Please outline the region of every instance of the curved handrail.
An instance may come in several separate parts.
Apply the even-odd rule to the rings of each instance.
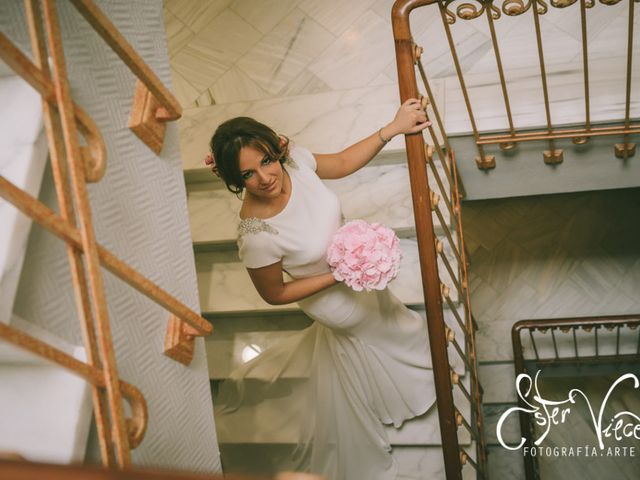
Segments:
[[[182,108],[176,98],[164,85],[108,18],[95,4],[92,0],[71,0],[72,4],[94,29],[129,68],[145,85],[150,92],[160,103],[162,107],[156,113],[155,118],[160,121],[170,121],[180,119],[182,112]]]
[[[46,77],[40,69],[0,31],[0,58],[40,94],[43,99],[53,108],[58,109],[54,87],[51,79]],[[101,133],[93,120],[81,107],[73,102],[74,115],[80,130],[87,142],[91,157],[85,157],[85,172],[87,180],[91,182],[97,182],[102,178],[105,172],[107,155],[105,143]]]
[[[405,140],[418,245],[421,274],[429,334],[429,340],[433,369],[446,479],[451,480],[462,480],[462,465],[467,463],[477,470],[480,477],[484,475],[483,441],[480,437],[476,439],[481,457],[474,462],[460,447],[458,439],[457,409],[454,404],[452,390],[455,384],[468,399],[477,415],[481,388],[473,382],[471,392],[451,373],[448,355],[447,330],[443,309],[443,299],[455,310],[446,288],[440,291],[441,282],[438,267],[432,208],[443,226],[447,224],[437,206],[432,203],[433,197],[428,181],[427,164],[434,168],[433,160],[421,134],[405,135]],[[401,103],[410,98],[420,98],[415,71],[418,53],[410,31],[409,14],[416,8],[437,3],[437,0],[397,0],[392,9],[392,20]],[[467,312],[467,318],[465,322],[456,314],[457,319],[466,335],[473,335],[471,312]],[[453,181],[442,150],[438,144],[434,132],[430,130],[449,181]],[[445,231],[454,251],[456,246],[449,231],[446,227]],[[447,206],[453,218],[457,217],[453,203]],[[475,362],[475,349],[467,343],[473,362]],[[452,186],[450,194],[457,194],[457,189]],[[460,263],[465,261],[458,255]],[[442,131],[442,135],[446,138],[446,133]]]
[[[56,364],[72,372],[92,384],[106,389],[104,373],[101,369],[88,365],[65,352],[50,345],[18,329],[0,321],[0,338],[31,352]],[[148,410],[146,401],[141,391],[129,383],[119,380],[119,386],[124,398],[128,401],[132,412],[132,419],[127,419],[129,444],[131,448],[136,448],[142,441],[146,432],[148,421]]]

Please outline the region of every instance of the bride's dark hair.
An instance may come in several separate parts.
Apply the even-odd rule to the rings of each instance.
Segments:
[[[282,165],[289,155],[289,138],[282,136],[286,141],[283,147],[280,146],[281,137],[270,128],[250,117],[237,117],[226,121],[218,126],[210,141],[210,147],[219,174],[225,183],[229,191],[236,194],[241,194],[245,186],[239,166],[239,156],[241,148],[249,146],[259,150],[273,159],[277,159]]]

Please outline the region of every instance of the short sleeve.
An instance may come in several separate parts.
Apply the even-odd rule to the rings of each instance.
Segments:
[[[313,171],[315,172],[317,168],[316,160],[311,151],[305,148],[295,145],[291,150],[291,156],[295,162],[301,163],[305,165]]]
[[[281,260],[283,256],[277,243],[275,237],[276,234],[265,231],[261,231],[256,233],[245,233],[239,236],[237,243],[238,247],[239,257],[246,268],[259,268],[273,264]]]

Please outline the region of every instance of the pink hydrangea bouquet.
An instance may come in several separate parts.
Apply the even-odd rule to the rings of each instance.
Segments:
[[[327,261],[331,268],[334,277],[339,281],[343,281],[355,291],[383,290],[392,279],[396,277],[402,255],[399,245],[399,239],[393,230],[379,223],[368,223],[363,220],[354,220],[345,224],[335,233],[327,252]]]

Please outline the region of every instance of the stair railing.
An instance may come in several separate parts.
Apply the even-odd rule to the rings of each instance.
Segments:
[[[537,366],[566,364],[575,365],[628,362],[637,364],[640,360],[640,313],[629,315],[522,320],[515,323],[512,328],[512,341],[516,378],[527,371],[527,364],[532,363]],[[525,441],[523,446],[531,448],[535,446],[533,436],[534,431],[533,418],[525,412],[528,407],[523,398],[518,396],[519,415],[521,434]],[[536,480],[540,478],[537,456],[524,455],[526,480]],[[637,331],[634,352],[623,352],[621,345],[621,331]],[[603,339],[597,333],[603,329],[615,333],[615,340],[609,338],[609,342],[616,342],[613,354],[603,355],[602,350]],[[543,357],[540,353],[540,343],[543,338],[548,341],[549,337],[553,348],[553,355]],[[594,348],[588,352],[580,351],[581,342],[591,342]],[[578,340],[579,330],[590,335],[591,341],[585,338]],[[563,347],[572,351],[572,355],[564,355],[558,344],[562,342]],[[528,354],[525,350],[524,339],[529,343]]]
[[[476,324],[470,311],[467,264],[461,220],[460,201],[461,184],[457,172],[454,153],[450,146],[436,102],[420,59],[422,48],[413,42],[409,25],[409,15],[413,9],[431,3],[435,0],[397,0],[392,9],[392,18],[401,103],[410,98],[420,98],[428,117],[436,121],[428,129],[434,145],[426,145],[422,133],[405,136],[423,289],[426,308],[428,328],[446,478],[450,480],[462,480],[462,470],[466,464],[476,471],[479,478],[486,478],[486,455],[481,407],[482,389],[478,381],[475,339]],[[460,357],[468,373],[470,389],[451,366],[458,358],[450,359],[449,355]],[[469,403],[471,418],[466,418],[461,407],[454,403],[453,388],[459,390]],[[461,341],[455,338],[455,325],[447,325],[443,311],[444,303],[451,309],[455,322],[465,336]],[[465,429],[475,445],[475,452],[467,451],[459,445],[458,434]],[[445,243],[437,238],[434,226],[434,214],[445,235]],[[450,278],[451,286],[441,279],[438,264],[439,258]],[[461,315],[451,295],[453,287],[464,307]],[[418,90],[417,75],[421,76],[427,96],[421,95]],[[428,167],[433,177],[439,194],[429,186]],[[459,268],[454,268],[447,255],[448,250],[452,252]],[[444,174],[443,179],[434,158],[435,154]],[[451,222],[446,221],[445,213],[449,215]],[[441,198],[444,210],[439,205]],[[449,223],[454,225],[452,233]]]
[[[639,0],[625,0],[628,4],[626,59],[626,72],[620,86],[625,91],[624,118],[606,125],[594,125],[591,116],[588,27],[587,14],[597,4],[596,0],[550,0],[551,7],[560,9],[571,8],[575,3],[580,19],[584,101],[584,120],[577,125],[560,127],[554,126],[550,102],[550,88],[548,80],[548,66],[545,61],[541,20],[550,8],[546,0],[475,0],[459,3],[456,8],[451,8],[456,0],[425,0],[414,2],[401,2],[414,8],[418,6],[434,5],[433,9],[441,19],[470,123],[478,154],[475,159],[478,168],[485,170],[495,168],[496,164],[495,156],[486,152],[487,147],[496,146],[505,151],[515,149],[520,142],[545,141],[549,147],[542,152],[544,163],[552,165],[563,162],[563,150],[557,146],[557,140],[570,138],[575,145],[584,145],[591,137],[618,136],[623,138],[623,142],[614,144],[614,155],[625,160],[635,154],[636,144],[631,142],[629,136],[640,134],[640,123],[632,121],[630,114],[632,88],[634,19],[634,6]],[[530,15],[535,31],[535,41],[544,107],[545,128],[520,129],[514,124],[509,93],[508,81],[503,64],[499,38],[494,24],[504,15],[511,16]],[[478,127],[456,46],[451,27],[459,19],[466,21],[480,21],[486,18],[490,34],[508,127],[505,133],[482,133]],[[600,8],[608,8],[624,0],[599,0]]]
[[[144,398],[138,389],[120,380],[118,376],[101,270],[101,265],[171,313],[165,343],[165,354],[176,360],[188,365],[193,355],[195,337],[211,334],[212,325],[184,304],[111,253],[96,241],[86,183],[100,181],[106,167],[106,149],[99,131],[88,115],[72,101],[66,68],[57,9],[55,0],[24,0],[34,63],[25,55],[0,31],[0,58],[40,93],[58,203],[61,211],[59,215],[0,175],[0,196],[48,231],[62,239],[66,244],[87,359],[86,364],[8,325],[0,323],[0,337],[70,370],[92,384],[92,398],[103,466],[124,468],[130,465],[132,449],[142,441],[147,426],[147,410]],[[177,101],[106,17],[91,0],[71,0],[73,4],[138,77],[130,124],[131,130],[156,152],[161,151],[165,122],[179,118],[182,111]],[[125,420],[122,403],[123,395],[132,407],[132,419]],[[80,147],[78,131],[85,137],[88,147]],[[48,55],[52,59],[53,70],[49,68]],[[80,226],[75,226],[77,212]]]

